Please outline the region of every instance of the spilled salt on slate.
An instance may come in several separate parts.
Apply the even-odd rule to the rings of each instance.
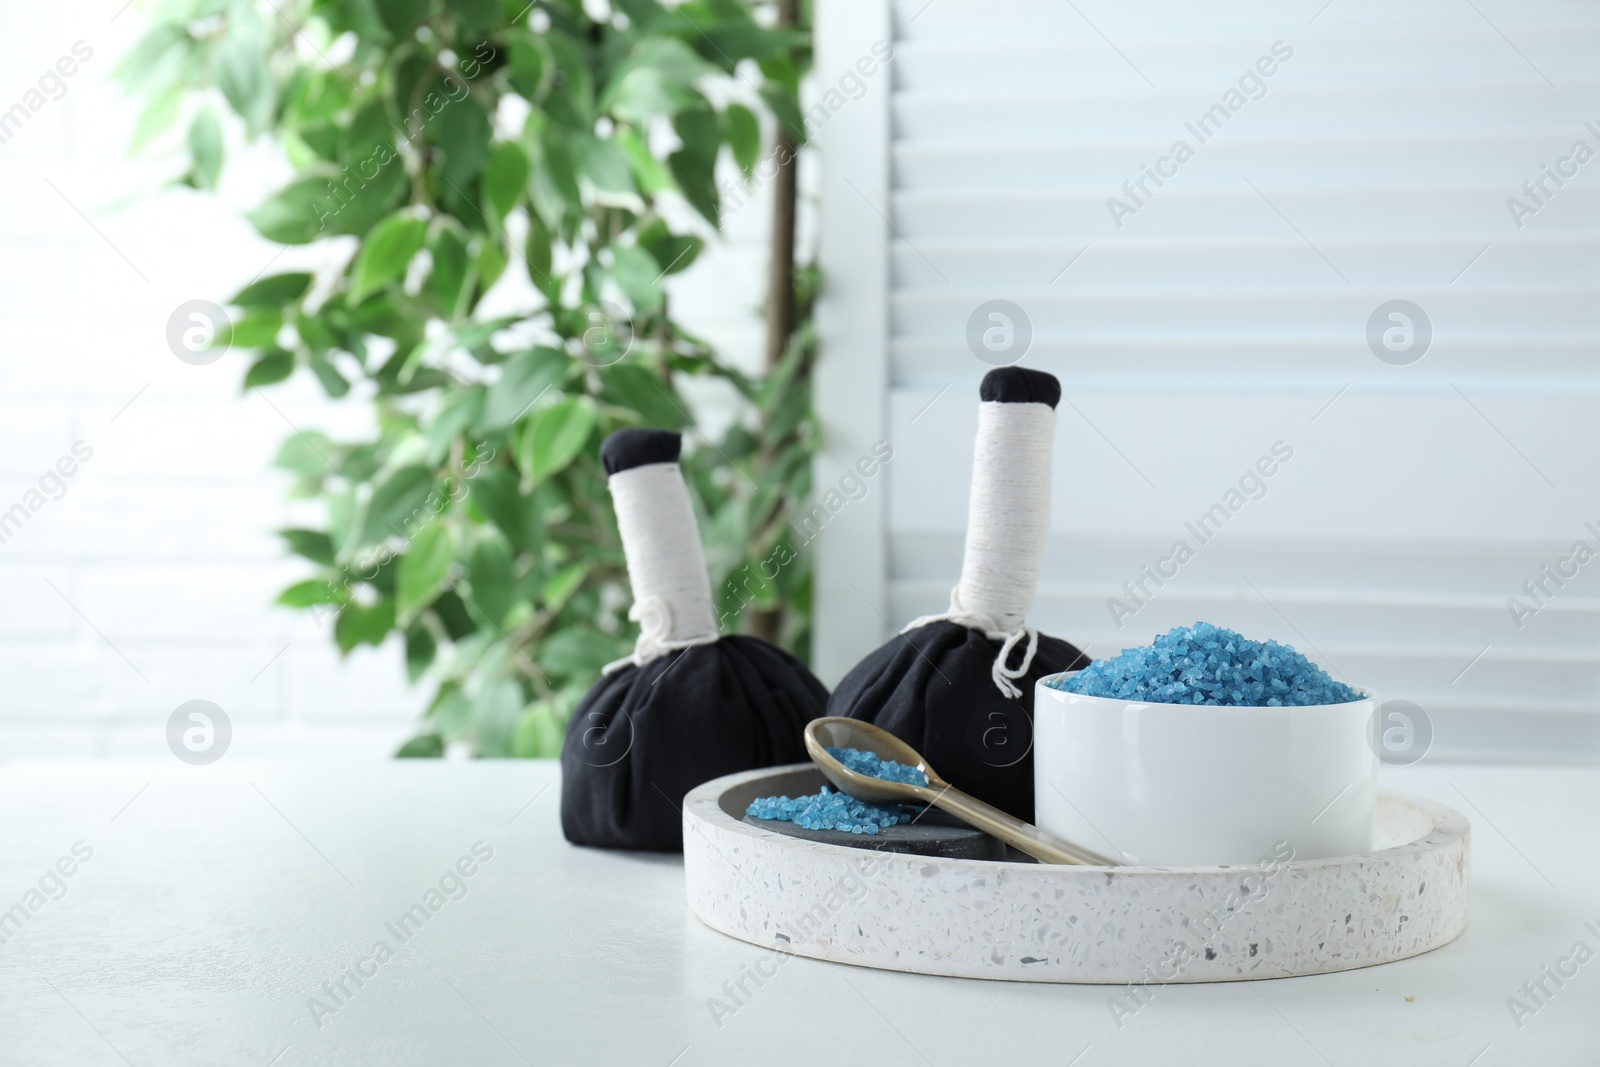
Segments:
[[[1047,683],[1055,688],[1082,695],[1164,703],[1221,706],[1309,706],[1345,703],[1361,699],[1359,692],[1332,678],[1296,650],[1275,641],[1258,642],[1210,623],[1198,622],[1193,627],[1179,627],[1155,638],[1151,645],[1126,649],[1111,659],[1098,660],[1072,676]]]
[[[757,818],[781,821],[791,821],[804,828],[815,830],[838,830],[856,834],[876,835],[880,828],[911,821],[915,814],[905,805],[881,806],[861,801],[842,793],[837,793],[824,786],[820,793],[793,798],[779,796],[755,799],[747,809],[747,814]]]
[[[847,794],[834,792],[824,785],[820,793],[793,798],[778,796],[755,799],[747,808],[747,814],[756,818],[792,822],[804,828],[815,830],[836,830],[858,834],[876,835],[880,828],[912,821],[916,808],[905,805],[878,805],[855,799]],[[825,750],[848,769],[862,774],[887,780],[926,786],[927,776],[918,769],[854,748],[829,747]]]

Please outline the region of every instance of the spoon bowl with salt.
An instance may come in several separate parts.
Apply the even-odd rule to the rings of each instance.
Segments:
[[[856,799],[878,804],[921,803],[933,805],[1044,863],[1115,867],[1116,862],[1012,816],[953,787],[938,775],[917,750],[891,733],[865,721],[841,717],[826,717],[813,720],[804,731],[806,750],[822,774],[836,787]],[[850,767],[830,749],[857,751],[920,773],[926,784],[883,777]],[[852,759],[859,767],[867,761]]]

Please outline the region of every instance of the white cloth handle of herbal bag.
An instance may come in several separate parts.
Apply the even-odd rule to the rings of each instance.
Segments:
[[[706,563],[694,514],[680,467],[676,462],[649,463],[611,474],[608,479],[634,597],[628,617],[640,623],[641,631],[632,654],[604,666],[603,674],[609,674],[629,664],[642,667],[670,651],[713,643],[719,638]]]
[[[986,400],[980,404],[968,522],[961,576],[946,612],[915,619],[905,631],[936,621],[949,621],[981,631],[989,639],[1002,643],[991,671],[997,689],[1009,700],[1023,695],[1015,680],[1027,675],[1038,647],[1038,632],[1025,621],[1035,595],[1050,521],[1051,464],[1056,415],[1053,403]],[[1018,645],[1026,643],[1018,665],[1008,663]]]

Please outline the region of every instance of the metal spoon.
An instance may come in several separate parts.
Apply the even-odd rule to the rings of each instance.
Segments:
[[[842,717],[824,717],[810,722],[804,734],[807,751],[823,775],[838,789],[860,800],[876,803],[922,802],[933,805],[1044,863],[1114,866],[1118,863],[1012,816],[957,789],[942,779],[916,750],[896,736],[868,722]],[[825,750],[830,747],[854,748],[921,770],[927,777],[926,787],[891,781],[851,771]]]

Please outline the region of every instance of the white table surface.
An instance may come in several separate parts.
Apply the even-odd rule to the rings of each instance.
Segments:
[[[724,988],[769,954],[702,927],[684,907],[681,859],[574,849],[559,834],[557,769],[547,762],[252,765],[226,761],[203,769],[171,763],[16,763],[0,768],[0,913],[12,907],[80,840],[94,854],[0,947],[0,1064],[245,1064],[582,1064],[690,1067],[699,1064],[1126,1064],[1462,1067],[1600,1065],[1600,957],[1587,963],[1518,1027],[1506,1001],[1583,941],[1599,953],[1600,873],[1593,820],[1600,814],[1600,769],[1436,765],[1386,771],[1385,785],[1444,800],[1474,822],[1472,909],[1467,933],[1438,952],[1374,969],[1274,981],[1160,988],[1120,1028],[1108,1003],[1117,988],[996,983],[881,972],[791,957],[737,1005]],[[494,853],[404,944],[387,928],[480,840]],[[322,990],[383,939],[393,958],[360,965],[369,975],[339,1007]],[[335,1009],[314,1020],[310,997]]]

